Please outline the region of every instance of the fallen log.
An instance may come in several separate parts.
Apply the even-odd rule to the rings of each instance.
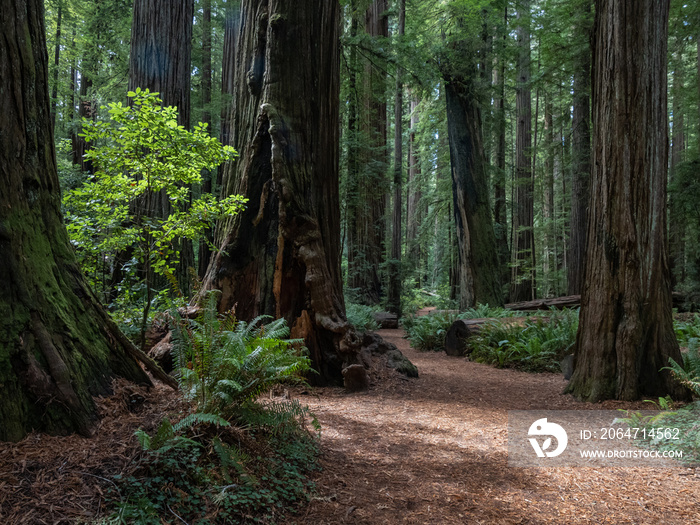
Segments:
[[[530,320],[547,322],[549,318],[543,317],[507,317],[503,318],[459,319],[452,323],[445,336],[445,350],[447,355],[454,356],[465,356],[472,352],[468,344],[468,340],[479,332],[487,323],[498,323],[507,326],[524,326],[526,322]]]
[[[564,308],[571,308],[580,306],[581,295],[572,295],[570,296],[566,296],[547,299],[539,299],[531,301],[525,301],[505,304],[505,308],[509,310],[525,311],[542,310],[548,310],[551,306],[559,309]]]
[[[504,307],[509,310],[523,311],[546,310],[552,307],[559,308],[574,308],[580,306],[581,295],[571,295],[561,297],[518,302],[505,304]],[[697,305],[684,294],[680,292],[673,292],[672,297],[673,307],[681,311],[694,311]]]

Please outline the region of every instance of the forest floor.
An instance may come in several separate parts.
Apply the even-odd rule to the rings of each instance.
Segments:
[[[507,466],[507,411],[513,410],[550,409],[554,410],[649,409],[649,404],[614,402],[596,404],[580,403],[562,392],[567,383],[560,374],[536,374],[495,368],[439,353],[421,353],[410,348],[402,330],[382,330],[378,333],[395,345],[419,368],[420,378],[407,380],[397,377],[376,383],[368,392],[349,394],[340,389],[315,389],[300,399],[311,407],[322,426],[322,470],[317,479],[317,494],[297,522],[310,525],[335,524],[581,524],[600,523],[623,524],[700,524],[700,468],[670,468],[516,468]]]
[[[558,374],[534,374],[490,367],[440,353],[420,353],[410,348],[402,330],[381,330],[380,334],[399,348],[419,368],[420,378],[409,380],[378,364],[372,370],[373,384],[368,392],[349,394],[341,388],[301,388],[291,392],[304,404],[308,404],[322,425],[320,462],[323,470],[314,475],[317,489],[310,503],[283,522],[290,525],[371,524],[656,524],[700,524],[700,468],[514,468],[507,465],[507,419],[509,410],[545,409],[574,410],[631,408],[648,410],[649,404],[613,402],[587,405],[561,393],[567,382]],[[164,414],[176,415],[188,409],[182,399],[162,384],[148,391],[122,381],[115,384],[115,395],[97,401],[102,417],[91,439],[78,436],[60,437],[32,434],[19,443],[0,443],[0,525],[86,523],[105,514],[104,502],[113,476],[124,472],[140,452],[132,433],[139,427],[153,433]]]

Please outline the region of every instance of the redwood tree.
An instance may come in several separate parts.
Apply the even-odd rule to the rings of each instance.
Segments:
[[[568,295],[580,294],[583,284],[588,202],[589,198],[589,183],[591,167],[591,155],[589,122],[590,118],[590,71],[591,53],[588,39],[575,56],[575,71],[573,77],[572,161],[570,231],[569,250],[567,264]],[[586,3],[577,7],[577,29],[584,35],[590,35],[590,4]]]
[[[89,435],[91,423],[98,416],[92,396],[108,394],[113,376],[117,375],[148,384],[148,378],[127,352],[123,336],[109,319],[86,283],[76,263],[60,211],[61,201],[49,104],[47,56],[42,2],[38,0],[9,0],[4,2],[0,17],[3,39],[0,45],[0,91],[7,95],[0,98],[0,266],[0,380],[2,395],[0,402],[0,440],[18,440],[32,430],[60,433],[78,432]]]
[[[386,71],[373,60],[365,59],[362,77],[361,94],[358,106],[355,125],[359,133],[354,137],[363,143],[356,151],[360,161],[352,164],[356,173],[349,173],[350,185],[347,221],[348,287],[354,290],[358,301],[364,304],[378,304],[383,294],[382,279],[379,271],[385,259],[383,244],[386,230],[385,214],[388,197],[386,190],[389,186],[387,176],[388,161],[387,142],[387,108],[385,92],[387,85]],[[365,12],[365,31],[370,38],[388,38],[388,0],[372,0]]]
[[[402,212],[403,146],[403,129],[402,125],[403,113],[403,85],[401,75],[401,68],[397,67],[396,74],[396,83],[394,121],[394,167],[391,251],[388,268],[387,309],[401,317],[401,270]],[[406,4],[405,0],[398,0],[398,36],[400,40],[405,35],[405,24]]]
[[[501,277],[490,203],[486,158],[483,144],[481,111],[477,97],[477,66],[474,58],[475,54],[464,41],[458,43],[454,51],[460,61],[452,60],[448,69],[444,72],[448,130],[453,193],[454,213],[457,229],[459,257],[460,307],[464,309],[482,303],[494,306],[503,304],[500,281]]]
[[[642,396],[683,395],[683,390],[675,384],[667,371],[661,371],[671,357],[678,362],[682,360],[673,329],[671,293],[666,236],[666,186],[668,143],[666,78],[669,1],[639,2],[632,0],[597,0],[595,9],[593,105],[594,137],[592,191],[584,285],[577,343],[575,371],[567,390],[580,398],[592,401],[607,399],[635,400]]]
[[[133,11],[128,88],[133,91],[138,87],[159,93],[164,105],[178,107],[178,123],[188,129],[190,125],[190,86],[192,33],[194,10],[194,0],[134,0]],[[177,266],[177,276],[180,288],[188,294],[190,278],[188,268],[194,266],[194,255],[191,241],[182,241],[179,247],[179,262]],[[161,191],[157,198],[149,199],[153,204],[152,210],[144,210],[148,216],[166,218],[172,210],[167,192]]]
[[[205,277],[204,288],[222,290],[219,308],[223,311],[234,308],[239,319],[251,319],[262,313],[286,318],[291,327],[291,337],[304,339],[318,375],[310,378],[320,384],[340,382],[342,365],[356,361],[356,348],[346,321],[340,270],[339,157],[339,5],[336,1],[300,0],[293,3],[281,0],[244,0],[241,5],[236,44],[235,86],[230,126],[232,145],[240,152],[240,159],[226,167],[223,174],[223,194],[244,194],[249,200],[247,209],[219,228],[219,245],[224,249],[215,255]]]
[[[534,249],[534,188],[532,166],[532,128],[530,76],[531,59],[530,40],[530,0],[518,0],[517,5],[518,26],[517,31],[518,47],[516,95],[516,141],[515,196],[513,207],[512,235],[513,265],[509,300],[514,302],[534,299],[535,286],[534,279],[535,264]]]

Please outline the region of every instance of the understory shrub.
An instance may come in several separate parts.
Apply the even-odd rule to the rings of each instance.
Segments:
[[[423,316],[407,316],[401,322],[407,334],[406,337],[414,348],[421,351],[439,351],[444,350],[446,333],[452,324],[458,319],[495,318],[522,316],[522,312],[507,310],[501,307],[491,307],[486,304],[482,304],[459,313],[451,311],[431,313]]]
[[[678,342],[681,347],[689,347],[693,345],[697,345],[700,341],[700,316],[693,315],[692,317],[683,320],[675,319],[674,322],[674,328]]]
[[[689,345],[688,352],[683,355],[683,363],[678,363],[673,359],[669,357],[669,362],[670,366],[665,368],[671,371],[672,376],[681,384],[690,390],[696,396],[700,396],[700,356],[698,350],[698,339],[693,338],[687,344]]]
[[[307,430],[305,420],[310,413],[296,401],[266,404],[248,403],[248,412],[251,416],[245,426],[234,425],[214,414],[194,413],[174,425],[166,417],[152,437],[140,429],[136,434],[143,449],[126,475],[113,477],[114,488],[108,495],[108,501],[114,510],[109,521],[119,523],[159,524],[164,523],[248,523],[276,521],[292,510],[307,502],[314,485],[308,478],[309,473],[317,468],[318,445],[315,435]]]
[[[406,332],[406,338],[409,340],[412,347],[420,351],[439,351],[444,350],[445,340],[445,336],[450,326],[457,318],[457,313],[443,312],[419,316],[411,316],[405,317],[402,321],[402,325]]]
[[[677,410],[669,410],[670,404],[667,398],[660,398],[658,405],[662,410],[658,414],[652,415],[644,415],[640,412],[627,413],[627,417],[619,419],[631,427],[645,430],[636,432],[642,439],[636,440],[635,444],[640,447],[660,451],[666,451],[675,453],[682,452],[682,457],[674,456],[683,463],[696,466],[700,464],[700,407],[699,400]]]
[[[173,337],[176,374],[185,396],[196,403],[199,411],[212,412],[228,418],[243,402],[252,401],[278,383],[297,383],[304,382],[303,374],[311,371],[310,361],[303,346],[303,340],[286,339],[289,335],[289,329],[284,319],[275,320],[265,324],[261,322],[270,316],[259,316],[250,322],[238,321],[232,313],[220,316],[216,309],[218,291],[209,291],[205,297],[201,311],[195,320],[183,318],[177,309],[173,309],[172,314],[175,319]]]
[[[176,308],[172,310],[176,374],[185,397],[192,401],[195,411],[174,425],[165,417],[153,435],[138,429],[136,436],[143,449],[125,476],[113,478],[115,490],[108,497],[114,511],[110,522],[147,524],[174,523],[240,523],[277,521],[290,510],[307,501],[314,484],[307,478],[310,470],[317,468],[317,439],[320,428],[313,414],[296,400],[266,400],[261,395],[277,384],[304,383],[303,374],[312,371],[301,340],[288,340],[289,329],[283,319],[263,323],[264,317],[258,317],[249,323],[236,320],[233,314],[219,315],[216,308],[218,291],[207,292],[196,319],[184,318]]]
[[[349,323],[358,331],[363,333],[369,331],[373,331],[379,329],[379,325],[373,315],[376,310],[376,308],[369,306],[346,301],[346,316]]]
[[[549,319],[527,320],[523,326],[495,323],[486,324],[479,333],[469,340],[469,345],[472,349],[470,356],[473,361],[494,365],[500,368],[504,367],[517,368],[533,372],[552,371],[560,371],[559,361],[572,350],[575,343],[578,326],[578,309],[572,310],[565,309],[560,311],[552,310],[548,312]]]

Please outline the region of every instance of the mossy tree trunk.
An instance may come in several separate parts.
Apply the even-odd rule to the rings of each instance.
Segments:
[[[402,288],[401,263],[402,231],[402,191],[403,169],[403,129],[402,125],[403,113],[403,94],[402,71],[398,67],[396,73],[396,84],[394,117],[394,167],[391,251],[388,269],[387,309],[401,317],[401,292]],[[406,4],[405,0],[399,0],[398,5],[398,38],[401,39],[405,33],[405,20]]]
[[[339,4],[333,1],[303,0],[292,3],[280,0],[243,0],[241,7],[236,44],[236,78],[230,126],[233,146],[240,152],[240,158],[225,168],[223,175],[223,194],[244,194],[249,200],[246,210],[219,226],[219,244],[224,250],[215,255],[205,277],[204,289],[221,289],[220,311],[234,309],[238,318],[250,320],[261,313],[286,318],[291,327],[292,337],[304,339],[315,369],[320,373],[310,379],[319,384],[340,383],[342,365],[357,362],[357,347],[345,318],[340,265],[339,159]]]
[[[633,0],[598,0],[595,9],[595,44],[593,98],[594,141],[588,243],[574,374],[567,390],[579,398],[591,401],[607,399],[635,400],[641,397],[684,396],[684,391],[674,383],[668,371],[661,371],[671,357],[680,363],[682,359],[673,329],[671,292],[666,233],[666,184],[668,153],[667,101],[667,37],[669,1],[640,2]]]
[[[6,95],[0,98],[0,266],[0,387],[0,440],[18,440],[32,430],[59,433],[78,432],[89,435],[91,423],[97,416],[92,396],[109,393],[112,378],[117,375],[148,384],[149,379],[137,364],[116,341],[121,338],[86,283],[76,263],[60,211],[61,201],[49,104],[47,56],[42,3],[38,0],[4,2],[0,20],[4,41],[0,49],[0,91]]]
[[[482,133],[481,112],[476,97],[478,76],[476,64],[461,64],[444,75],[452,177],[453,197],[459,256],[460,307],[464,309],[480,303],[495,306],[503,304],[501,289],[501,275],[490,203],[488,179]],[[468,46],[464,46],[459,55],[465,58],[471,56]]]

